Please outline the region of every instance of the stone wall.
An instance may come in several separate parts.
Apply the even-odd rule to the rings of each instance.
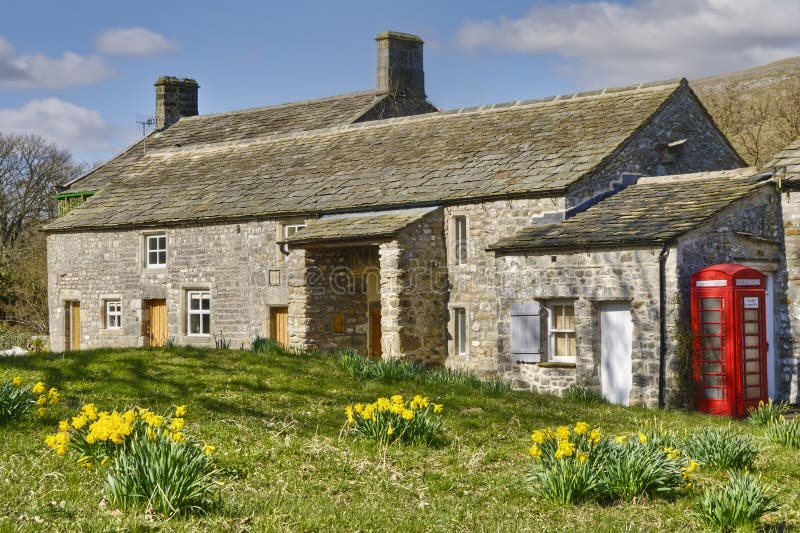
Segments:
[[[658,403],[659,334],[659,248],[534,255],[498,255],[498,318],[499,376],[517,389],[558,394],[573,384],[600,391],[600,307],[605,302],[630,302],[633,326],[632,343],[633,388],[630,402],[655,407]],[[571,301],[575,308],[576,363],[571,368],[569,364],[550,365],[549,360],[546,323],[546,314],[542,314],[542,363],[514,363],[510,350],[510,312],[512,304],[538,302],[545,306],[554,301]],[[675,258],[667,259],[667,271],[675,271]]]
[[[384,359],[402,358],[427,364],[442,364],[445,360],[447,345],[447,285],[446,254],[443,210],[437,209],[400,232],[395,240],[380,246],[382,351]]]
[[[168,259],[166,268],[145,269],[144,248],[145,235],[160,232],[134,230],[48,235],[48,274],[51,346],[54,351],[64,350],[65,330],[64,306],[66,301],[79,300],[81,304],[81,348],[144,345],[143,314],[147,298],[166,298],[168,311],[168,336],[180,344],[213,345],[213,336],[186,336],[186,291],[190,289],[208,289],[211,294],[211,331],[231,339],[233,346],[247,345],[255,335],[265,335],[268,331],[269,306],[286,306],[286,260],[276,244],[278,225],[274,220],[239,224],[170,228],[166,229]],[[122,329],[105,330],[102,321],[104,299],[120,299],[122,304]]]
[[[521,228],[530,225],[533,218],[543,214],[562,211],[564,207],[563,197],[508,200],[446,207],[444,211],[444,224],[447,248],[446,253],[450,290],[448,308],[464,307],[469,318],[468,355],[455,355],[453,347],[452,320],[448,321],[449,337],[447,367],[486,376],[496,376],[498,349],[497,324],[499,311],[496,290],[496,270],[494,253],[487,252],[486,248],[500,239],[513,234]],[[468,239],[466,264],[456,265],[455,252],[454,216],[466,216]]]
[[[787,273],[787,296],[786,300],[789,324],[784,330],[788,347],[783,359],[784,373],[792,376],[787,392],[787,399],[793,403],[800,403],[800,385],[798,377],[800,373],[800,191],[792,189],[787,189],[781,192],[781,205],[785,244],[785,253]]]
[[[598,170],[570,187],[567,196],[568,207],[573,207],[605,191],[625,173],[649,176],[672,175],[704,171],[737,168],[743,166],[739,158],[713,125],[703,109],[688,87],[682,87],[659,112]],[[685,143],[670,149],[666,144],[684,139]]]

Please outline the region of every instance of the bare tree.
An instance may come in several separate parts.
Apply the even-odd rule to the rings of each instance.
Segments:
[[[53,203],[51,199],[55,185],[77,176],[84,167],[74,163],[69,152],[61,149],[41,137],[34,135],[5,135],[0,132],[0,248],[11,248],[23,234],[53,214]]]

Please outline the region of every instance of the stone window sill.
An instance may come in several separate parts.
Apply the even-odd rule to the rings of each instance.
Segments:
[[[572,369],[576,369],[576,363],[558,362],[541,362],[536,364],[543,368],[551,368]]]

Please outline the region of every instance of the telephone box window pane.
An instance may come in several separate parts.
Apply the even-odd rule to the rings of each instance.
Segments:
[[[757,348],[746,348],[745,351],[745,359],[750,360],[755,360],[759,359],[760,355],[760,350]]]
[[[704,309],[722,309],[722,298],[701,298],[701,307]]]
[[[704,388],[704,394],[706,399],[719,400],[724,399],[723,389],[715,388]]]
[[[708,323],[708,322],[717,323],[721,322],[721,311],[703,311],[702,318],[703,322]]]
[[[760,387],[747,387],[746,390],[746,395],[748,399],[753,399],[760,398],[761,396],[761,391]]]
[[[751,373],[746,375],[746,385],[753,386],[753,385],[758,386],[760,385],[760,374],[755,374]]]
[[[704,337],[703,341],[706,348],[720,348],[722,345],[722,337]]]
[[[756,335],[746,335],[745,338],[745,346],[748,347],[758,347],[759,345],[759,337]]]
[[[713,375],[706,375],[704,379],[705,386],[722,386],[724,383],[723,376]]]
[[[759,332],[759,324],[755,322],[748,322],[744,324],[744,333],[747,334],[758,334]]]
[[[745,371],[748,372],[759,372],[760,370],[760,362],[757,360],[751,360],[746,362],[745,367]]]
[[[759,317],[759,313],[758,310],[754,309],[745,309],[744,312],[744,320],[747,321],[758,321]]]
[[[723,352],[720,350],[705,350],[704,355],[705,359],[709,361],[723,361],[722,354]]]
[[[704,362],[704,372],[709,373],[722,373],[722,365],[718,362]]]
[[[722,324],[703,324],[703,333],[706,335],[722,335]]]

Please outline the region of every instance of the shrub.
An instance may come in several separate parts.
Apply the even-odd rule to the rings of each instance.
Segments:
[[[531,436],[533,444],[528,452],[536,459],[537,464],[529,479],[537,484],[535,491],[550,502],[573,503],[588,499],[599,501],[629,499],[639,496],[673,492],[689,485],[692,472],[698,468],[697,463],[688,459],[677,449],[653,444],[642,432],[632,439],[622,435],[612,439],[602,434],[598,428],[591,429],[586,422],[577,422],[573,429],[562,425],[555,430],[545,429],[534,430]]]
[[[790,407],[788,403],[782,401],[775,404],[771,398],[767,403],[760,401],[757,408],[748,407],[748,422],[758,426],[767,426],[783,420],[785,414],[790,411]]]
[[[212,468],[210,455],[215,447],[204,445],[184,432],[186,406],[177,406],[173,413],[163,416],[143,408],[130,409],[125,411],[98,411],[95,404],[86,404],[72,419],[59,421],[59,432],[47,436],[45,443],[59,455],[66,456],[71,450],[77,454],[77,463],[89,468],[108,466],[106,482],[106,494],[110,500],[124,509],[134,506],[147,504],[159,512],[170,514],[203,510],[211,500],[213,485],[212,477],[217,472]]]
[[[215,469],[213,468],[210,456],[198,446],[176,441],[165,432],[158,432],[150,438],[137,434],[129,441],[126,451],[115,458],[106,475],[105,493],[109,502],[124,510],[135,507],[145,507],[166,515],[178,514],[182,512],[206,512],[213,503]]]
[[[767,428],[765,436],[769,442],[797,448],[800,448],[800,419],[795,418],[791,420],[782,420],[772,424]]]
[[[608,402],[601,394],[589,388],[576,386],[571,386],[563,392],[562,396],[565,400],[592,405],[601,404],[607,404]]]
[[[30,332],[18,327],[8,325],[6,322],[0,321],[0,350],[10,349],[14,346],[26,347],[30,342],[32,336]]]
[[[729,472],[729,482],[723,487],[714,487],[707,489],[694,507],[692,515],[704,525],[710,529],[726,531],[756,524],[764,514],[778,510],[778,506],[773,495],[769,494],[758,480],[748,473],[742,474],[734,472]]]
[[[443,405],[431,403],[428,398],[417,395],[410,401],[406,402],[401,394],[386,398],[378,398],[374,403],[349,405],[345,409],[347,422],[353,433],[362,437],[376,440],[383,444],[387,444],[397,441],[407,444],[419,444],[435,446],[444,444],[443,425],[440,415]]]
[[[44,416],[47,412],[47,407],[58,404],[60,397],[59,391],[55,387],[48,390],[43,382],[25,385],[22,378],[16,376],[11,379],[0,382],[0,423],[21,418],[31,409],[35,407],[37,416]]]
[[[737,433],[729,426],[724,429],[712,427],[707,427],[693,433],[686,440],[683,446],[685,452],[691,457],[703,464],[722,469],[733,469],[738,470],[751,468],[760,451],[758,446],[752,437]]]

